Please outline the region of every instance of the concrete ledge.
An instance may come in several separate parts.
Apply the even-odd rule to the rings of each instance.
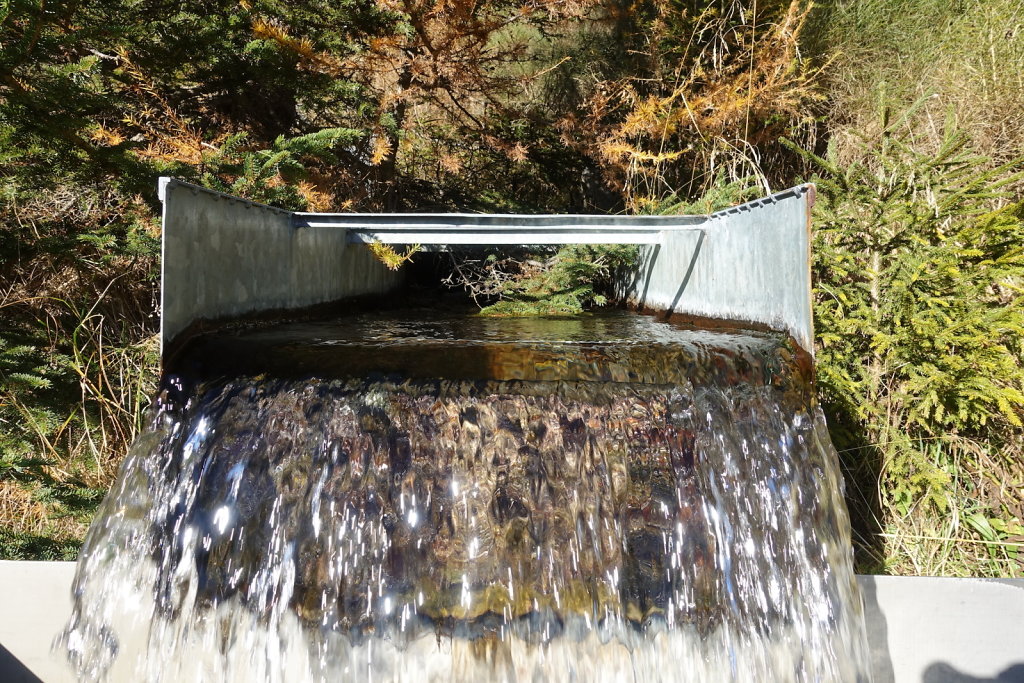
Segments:
[[[868,634],[873,659],[872,670],[874,683],[1024,683],[1024,580],[989,580],[873,576],[859,576],[858,580],[864,600]],[[62,658],[50,652],[51,644],[70,614],[74,562],[0,562],[0,604],[4,605],[0,625],[0,681],[61,683],[75,680]]]
[[[0,622],[0,681],[12,683],[58,682],[73,681],[74,677],[62,658],[51,653],[50,648],[59,631],[63,628],[71,612],[71,586],[75,570],[75,562],[60,562],[0,561],[0,604],[2,608]]]
[[[986,680],[1004,683],[1024,683],[1024,580],[993,580],[914,577],[860,576],[858,580],[864,604],[874,683],[979,683]]]

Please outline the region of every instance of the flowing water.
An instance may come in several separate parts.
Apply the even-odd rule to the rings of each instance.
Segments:
[[[867,659],[837,460],[812,394],[807,360],[777,334],[694,331],[626,312],[561,319],[500,320],[419,312],[357,316],[340,322],[295,324],[225,335],[199,343],[166,377],[149,429],[139,438],[89,534],[75,582],[75,612],[59,642],[83,678],[165,681],[429,681],[866,681]]]

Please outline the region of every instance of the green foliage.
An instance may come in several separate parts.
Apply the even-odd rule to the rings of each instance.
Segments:
[[[1024,277],[1024,206],[1010,202],[1005,188],[1020,180],[1020,161],[993,168],[970,150],[970,140],[948,121],[945,136],[935,152],[919,152],[910,136],[915,110],[893,119],[884,111],[880,134],[861,137],[859,160],[843,164],[800,151],[823,172],[816,180],[820,195],[815,207],[814,264],[818,380],[834,438],[854,479],[866,490],[879,478],[882,524],[914,515],[934,532],[939,518],[972,496],[979,502],[979,477],[1004,450],[1018,448],[1024,407],[1024,315],[1020,295]],[[1011,487],[970,512],[1014,526],[1020,497]],[[1011,460],[1004,475],[1024,484],[1021,467]]]
[[[638,257],[638,248],[631,245],[566,245],[542,263],[534,261],[515,278],[505,283],[499,293],[501,300],[480,310],[482,315],[497,316],[565,315],[577,314],[592,307],[600,307],[607,304],[613,276],[619,270],[634,265]]]
[[[199,182],[208,187],[263,203],[295,210],[310,210],[308,203],[296,183],[307,178],[307,163],[312,162],[337,162],[336,150],[340,146],[353,143],[363,136],[362,131],[345,128],[330,128],[290,138],[278,136],[267,149],[246,149],[244,144],[248,136],[245,132],[235,134],[226,139],[217,151],[204,159]]]
[[[818,163],[832,174],[817,179],[821,197],[816,207],[815,274],[817,280],[816,309],[823,383],[859,420],[873,422],[894,405],[880,406],[876,400],[882,395],[896,404],[902,423],[930,435],[947,432],[979,433],[993,418],[1018,427],[1024,399],[1024,371],[1018,358],[1024,329],[1019,289],[1024,270],[1022,205],[1010,205],[995,211],[987,209],[1002,187],[1020,177],[1006,174],[1007,167],[986,171],[982,160],[969,153],[964,135],[950,134],[936,155],[923,155],[893,135],[895,123],[874,147],[865,147],[871,161],[838,168],[821,158]],[[869,362],[851,365],[853,359]]]
[[[0,426],[0,477],[5,472],[23,473],[39,462],[33,458],[39,434],[51,434],[60,427],[61,421],[54,404],[59,402],[59,395],[66,390],[71,376],[67,364],[67,358],[56,354],[47,354],[29,342],[33,341],[24,330],[12,329],[6,325],[0,328]]]
[[[76,561],[82,542],[75,539],[59,539],[46,535],[41,535],[13,532],[0,527],[0,557],[9,560]]]

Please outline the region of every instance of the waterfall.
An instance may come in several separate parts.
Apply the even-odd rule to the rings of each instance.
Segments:
[[[787,337],[769,332],[690,329],[623,312],[560,319],[494,320],[469,315],[400,312],[233,332],[202,341],[167,370],[146,432],[138,439],[88,535],[75,582],[75,610],[59,642],[84,680],[217,681],[867,681],[868,659],[853,571],[848,522],[837,460],[813,394],[809,361]]]

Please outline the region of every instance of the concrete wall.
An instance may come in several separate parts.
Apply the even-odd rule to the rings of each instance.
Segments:
[[[385,292],[399,285],[400,275],[387,270],[363,246],[347,248],[344,228],[294,228],[290,212],[256,204],[164,177],[159,185],[163,208],[162,296],[161,339],[164,348],[193,322],[233,317],[260,311],[298,308],[360,295]]]
[[[1024,580],[993,580],[871,576],[859,576],[858,580],[864,601],[869,639],[873,656],[872,671],[874,683],[1024,683]],[[0,681],[61,683],[75,680],[62,659],[50,652],[50,645],[70,614],[74,563],[0,561]]]
[[[0,681],[7,683],[61,682],[74,680],[69,669],[62,659],[49,652],[53,641],[66,622],[71,612],[71,587],[76,563],[61,562],[0,561]]]
[[[810,250],[809,210],[813,201],[813,186],[802,186],[711,215],[700,232],[668,232],[661,246],[645,247],[642,267],[625,286],[625,296],[635,303],[652,308],[706,317],[765,324],[774,329],[789,332],[804,349],[813,353],[813,323],[811,313]]]
[[[865,617],[871,651],[874,683],[979,683],[983,682],[1024,683],[1024,580],[994,580],[912,577],[860,576],[859,583],[865,606]]]

